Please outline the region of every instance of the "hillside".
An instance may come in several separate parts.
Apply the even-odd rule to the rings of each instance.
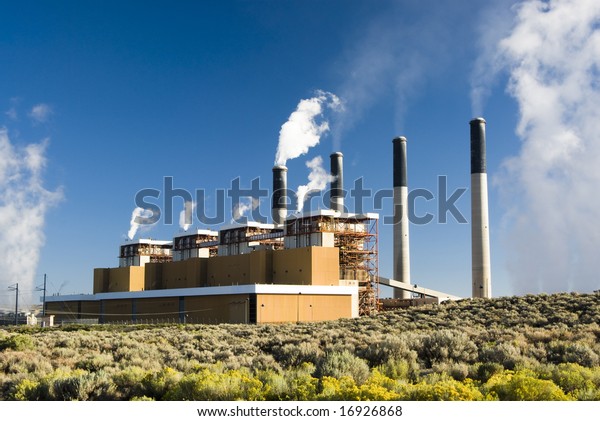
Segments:
[[[368,318],[339,320],[332,322],[273,325],[198,325],[72,326],[52,329],[24,328],[0,330],[0,399],[48,400],[53,399],[105,400],[128,399],[182,400],[186,399],[305,400],[327,399],[348,400],[600,400],[600,294],[576,294],[533,295],[485,300],[465,300],[384,313]]]

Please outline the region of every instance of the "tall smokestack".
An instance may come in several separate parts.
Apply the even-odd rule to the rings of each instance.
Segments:
[[[407,139],[404,137],[398,137],[393,140],[393,177],[394,195],[393,199],[394,225],[393,243],[394,241],[393,258],[393,266],[394,264],[393,276],[395,280],[406,283],[410,283],[409,231],[408,206],[407,167]],[[394,290],[394,298],[411,298],[411,291]]]
[[[343,179],[343,154],[340,152],[335,152],[330,155],[330,162],[331,174],[333,178],[331,182],[330,201],[330,209],[335,211],[344,212],[344,202]]]
[[[476,118],[470,121],[471,176],[471,216],[472,238],[472,298],[491,298],[491,279],[490,256],[488,203],[486,161],[486,146],[485,129],[486,121],[482,118]]]
[[[282,165],[277,165],[273,167],[272,214],[273,223],[279,225],[283,224],[287,216],[287,167]]]

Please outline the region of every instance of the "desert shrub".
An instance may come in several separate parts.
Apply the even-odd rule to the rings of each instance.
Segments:
[[[432,367],[433,364],[443,362],[474,362],[477,355],[477,348],[475,344],[464,332],[453,330],[439,330],[427,335],[423,338],[422,346],[418,352],[420,357],[425,363],[427,367]]]
[[[107,375],[103,373],[91,373],[80,370],[69,372],[57,371],[51,376],[41,381],[36,391],[41,400],[74,400],[83,401],[96,399],[103,400],[114,398],[114,385]],[[44,395],[49,392],[48,398]]]
[[[89,355],[84,359],[79,361],[75,364],[75,368],[78,368],[90,372],[97,372],[104,369],[109,366],[113,365],[114,361],[112,355],[107,353],[97,354],[98,353]]]
[[[493,375],[504,372],[504,368],[502,364],[493,362],[484,362],[475,365],[471,367],[472,374],[469,376],[483,383],[486,383]]]
[[[382,401],[397,400],[400,398],[400,394],[395,391],[398,385],[398,382],[384,375],[376,369],[373,369],[367,382],[360,386],[360,401]]]
[[[547,355],[548,361],[556,364],[565,363],[574,363],[586,367],[591,367],[598,366],[600,362],[600,359],[596,353],[588,344],[579,342],[571,343],[560,341],[553,341],[548,345]]]
[[[595,384],[593,372],[591,369],[572,363],[566,363],[555,366],[550,366],[546,372],[540,373],[540,377],[546,379],[553,381],[557,385],[567,394],[572,397],[579,400],[586,400],[591,396],[597,395],[599,385]]]
[[[206,369],[200,372],[187,375],[182,378],[165,396],[165,400],[221,400],[225,401],[242,400],[262,400],[263,392],[263,385],[261,381],[253,377],[245,370],[233,370],[222,373],[216,373]]]
[[[162,400],[169,391],[174,389],[182,377],[183,377],[181,373],[169,367],[166,367],[159,371],[147,373],[141,380],[141,389],[138,396],[145,396],[157,400]]]
[[[404,388],[400,395],[400,400],[425,401],[477,401],[486,399],[484,396],[471,381],[460,382],[453,379],[442,379],[434,382],[422,382]]]
[[[126,368],[112,375],[112,381],[116,384],[117,394],[117,399],[124,400],[132,400],[134,397],[145,396],[146,390],[143,381],[149,373],[140,367],[135,366]]]
[[[407,335],[397,336],[387,335],[379,340],[368,343],[367,347],[360,353],[360,356],[368,361],[371,366],[376,366],[381,365],[390,360],[406,359],[407,360],[416,360],[417,356],[417,352],[409,348]]]
[[[321,378],[320,387],[321,390],[318,396],[318,400],[349,401],[356,401],[360,400],[360,390],[352,378],[348,376],[344,376],[340,378],[325,376]]]
[[[272,348],[273,356],[283,367],[295,367],[305,363],[309,363],[316,364],[321,357],[323,353],[317,343],[302,341],[298,343],[286,343],[281,345],[277,345]]]
[[[32,339],[29,335],[19,334],[15,334],[2,339],[0,339],[0,351],[8,350],[21,351],[30,350],[34,349],[34,344]]]
[[[521,371],[514,373],[510,370],[494,375],[484,384],[484,390],[493,395],[498,397],[499,400],[506,401],[558,401],[569,400],[566,394],[555,384],[551,381],[537,378],[527,371]]]
[[[513,370],[519,362],[523,360],[520,350],[515,346],[509,343],[503,342],[484,348],[481,352],[480,361],[485,362],[497,363],[502,365],[506,369]]]
[[[419,367],[417,362],[414,360],[407,360],[392,358],[376,368],[385,376],[395,380],[399,380],[416,381],[418,376]]]
[[[343,377],[351,377],[355,383],[359,385],[363,384],[369,378],[369,368],[366,361],[354,355],[347,351],[341,352],[333,352],[329,353],[321,360],[317,366],[317,377],[321,378],[327,376],[339,379]]]
[[[43,357],[34,351],[5,351],[0,354],[0,371],[1,371],[7,374],[28,373],[34,373],[39,377],[40,377],[52,372],[53,369],[51,364]]]

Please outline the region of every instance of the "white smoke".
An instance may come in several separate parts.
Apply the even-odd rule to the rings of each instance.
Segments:
[[[152,217],[154,213],[150,210],[139,207],[136,207],[132,212],[130,222],[130,228],[127,235],[130,240],[132,240],[141,226],[148,227],[150,226],[147,224],[142,224],[143,219],[148,219]]]
[[[9,285],[19,282],[19,289],[28,295],[32,290],[41,248],[45,242],[44,229],[46,212],[63,198],[62,190],[50,191],[43,186],[42,175],[46,165],[46,151],[48,140],[35,144],[30,144],[23,148],[14,147],[5,128],[0,128],[0,256],[0,288],[5,291]],[[32,302],[28,297],[24,302]]]
[[[185,231],[189,229],[193,222],[193,212],[195,208],[195,203],[187,200],[184,204],[184,209],[180,212],[179,219],[179,227]]]
[[[306,165],[311,171],[308,177],[309,183],[306,185],[299,186],[296,194],[297,196],[297,211],[302,212],[308,194],[319,192],[325,189],[328,183],[334,180],[334,177],[329,174],[323,167],[323,160],[321,156],[317,156],[311,160],[307,161]]]
[[[310,148],[315,146],[319,143],[321,136],[329,130],[329,123],[325,120],[318,122],[317,119],[323,115],[325,107],[337,112],[343,111],[343,105],[340,99],[335,95],[329,92],[321,91],[317,91],[315,97],[301,100],[296,109],[282,126],[280,131],[279,140],[275,161],[275,165],[285,165],[287,160],[296,158],[307,153]]]
[[[259,205],[260,202],[258,198],[243,198],[244,200],[240,199],[240,202],[235,204],[233,208],[233,212],[232,216],[233,216],[232,222],[238,222],[249,211],[255,210]]]
[[[518,103],[520,116],[517,132],[523,143],[519,154],[504,163],[504,174],[497,181],[513,205],[506,219],[511,231],[508,239],[511,250],[510,268],[516,292],[589,291],[600,288],[600,261],[597,255],[600,248],[600,197],[597,193],[600,182],[600,35],[600,2],[596,0],[572,0],[550,1],[532,0],[522,2],[515,11],[515,23],[510,34],[498,43],[500,57],[507,65],[510,76],[508,91]]]

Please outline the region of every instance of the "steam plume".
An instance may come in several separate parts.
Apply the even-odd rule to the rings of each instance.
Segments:
[[[179,218],[179,222],[180,228],[186,231],[189,229],[193,222],[193,212],[195,208],[195,203],[189,201],[185,201],[184,208],[180,213]]]
[[[324,190],[328,183],[331,182],[333,177],[323,168],[323,160],[321,156],[317,156],[311,160],[306,162],[306,165],[311,171],[308,177],[309,181],[308,185],[302,185],[298,187],[297,194],[297,211],[301,213],[308,194],[318,192]]]
[[[280,132],[279,141],[275,161],[275,165],[286,165],[287,160],[296,158],[307,153],[309,149],[319,143],[321,135],[325,133],[329,130],[329,124],[326,120],[318,122],[317,119],[322,116],[325,110],[324,107],[340,112],[343,108],[341,100],[335,95],[331,93],[323,91],[317,91],[315,97],[301,100],[296,109],[290,116],[287,122],[282,125]]]
[[[233,208],[233,221],[240,222],[240,219],[249,211],[255,210],[259,206],[259,202],[260,202],[258,198],[243,198],[247,200],[240,200],[240,202],[235,204]]]
[[[138,222],[140,219],[150,218],[154,215],[151,210],[142,208],[137,206],[133,211],[131,217],[130,224],[130,228],[128,232],[128,237],[131,241],[134,238],[138,230],[142,224]]]
[[[0,256],[0,288],[5,291],[8,286],[17,282],[21,291],[32,291],[41,248],[45,242],[44,229],[46,212],[63,198],[62,190],[51,191],[44,188],[42,175],[46,165],[46,151],[48,140],[35,144],[30,144],[23,148],[13,146],[5,128],[0,128]],[[31,296],[23,301],[31,303]]]
[[[510,78],[508,90],[518,103],[520,116],[517,132],[523,143],[519,154],[504,163],[505,175],[498,181],[513,205],[507,219],[511,230],[508,238],[513,254],[510,259],[510,268],[517,292],[591,291],[600,287],[600,265],[597,252],[600,248],[600,197],[597,193],[600,182],[600,96],[600,2],[593,0],[536,1],[523,1],[515,11],[515,23],[510,34],[498,43],[501,58],[508,64]]]

